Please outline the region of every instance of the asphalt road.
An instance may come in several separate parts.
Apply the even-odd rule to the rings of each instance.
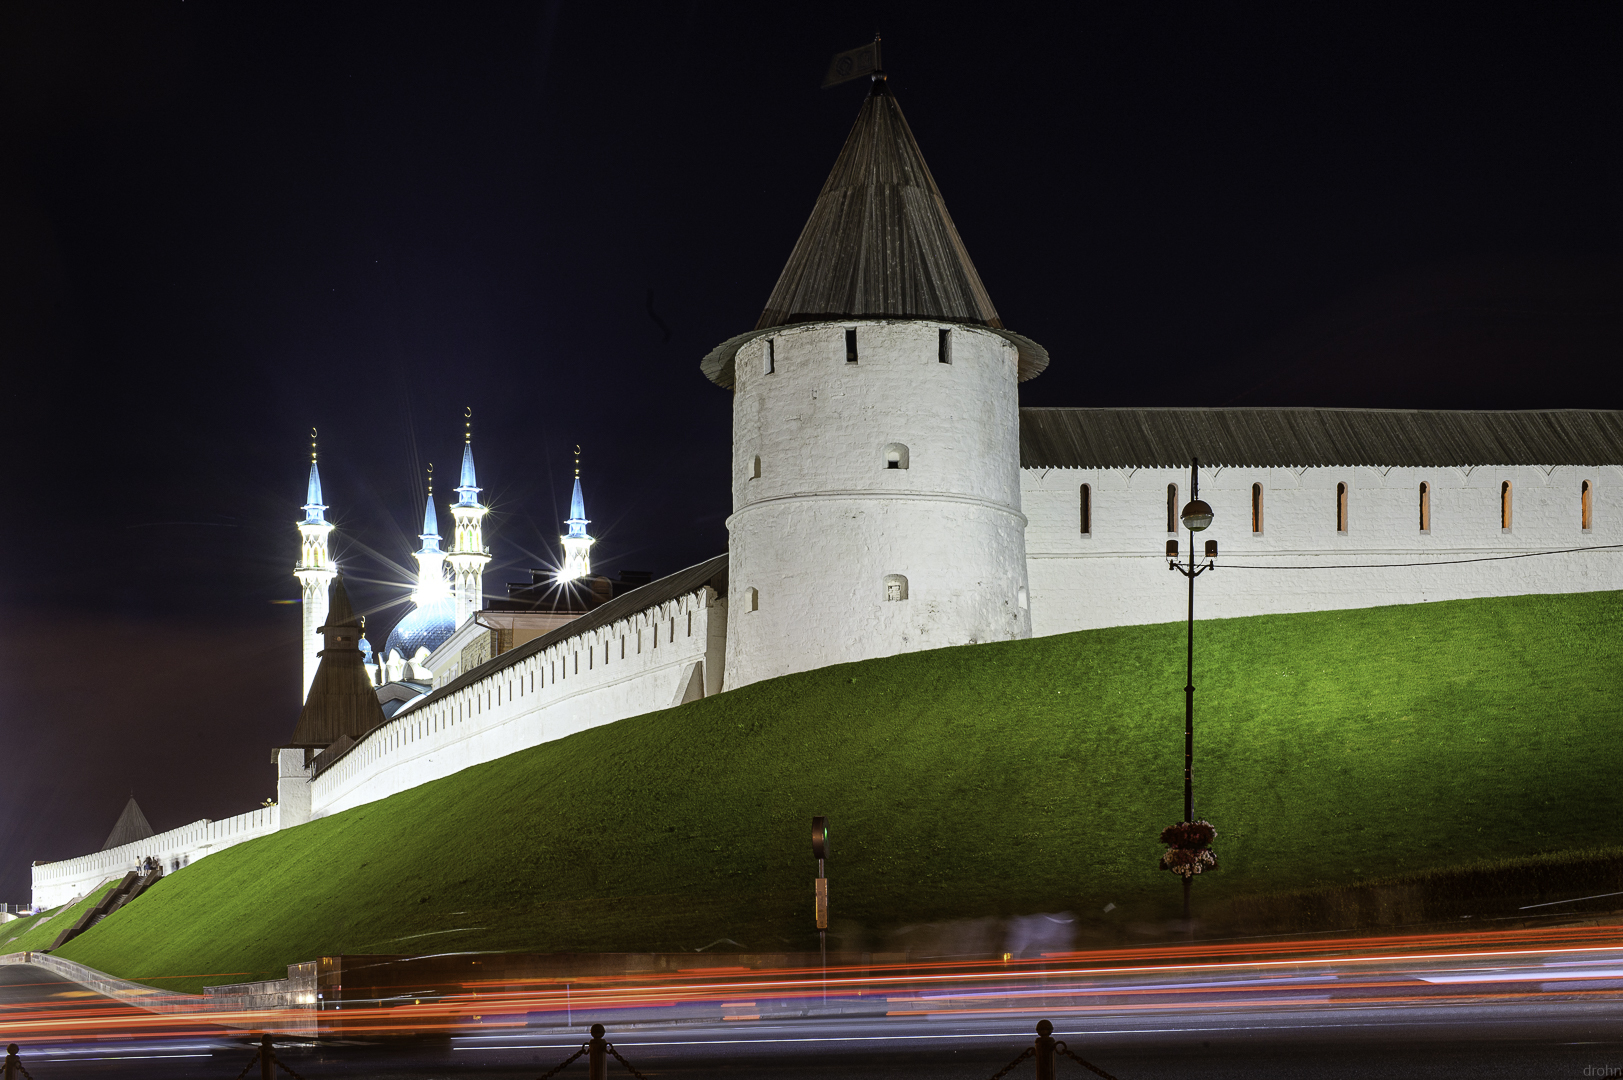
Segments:
[[[1536,1077],[1623,1078],[1623,950],[1589,951],[1581,957],[1544,955],[1350,965],[1338,960],[1278,964],[1237,977],[1233,971],[1139,971],[1128,975],[1051,977],[1025,1000],[1016,987],[933,988],[925,1008],[908,1012],[918,992],[885,999],[905,1007],[900,1015],[786,1017],[730,1022],[661,1019],[657,1008],[574,1015],[575,1026],[564,1029],[554,1014],[519,1015],[513,1027],[420,1038],[277,1040],[280,1060],[307,1080],[329,1077],[538,1077],[580,1047],[586,1022],[601,1018],[617,1048],[643,1075],[667,1077],[780,1077],[839,1080],[908,1076],[988,1079],[1031,1043],[1034,1021],[1047,1014],[1069,1047],[1119,1080],[1166,1078]],[[235,1078],[253,1056],[252,1036],[180,1018],[154,1018],[28,965],[0,967],[0,1030],[41,1016],[66,1017],[65,1033],[24,1040],[23,1062],[36,1080],[71,1077]],[[1059,1076],[1091,1076],[1080,1065],[1061,1059]],[[560,1075],[586,1077],[583,1059]],[[1034,1075],[1028,1059],[1010,1077]],[[610,1075],[630,1075],[611,1060]]]

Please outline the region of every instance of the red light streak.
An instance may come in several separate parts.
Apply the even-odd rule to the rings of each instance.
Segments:
[[[1444,1004],[1616,997],[1623,989],[1584,987],[1584,980],[1618,980],[1623,964],[1623,926],[1600,926],[1267,942],[1200,943],[1084,951],[1006,962],[950,962],[853,968],[760,970],[715,966],[621,977],[512,980],[468,980],[433,995],[411,990],[400,1004],[329,1002],[324,1010],[245,1010],[227,1013],[151,1013],[97,996],[64,1000],[62,983],[37,983],[45,1000],[0,1008],[0,1027],[9,1039],[67,1041],[133,1037],[218,1037],[226,1031],[311,1029],[356,1035],[562,1028],[564,1015],[619,1024],[683,1017],[729,1023],[815,1015],[824,991],[844,1009],[871,1003],[873,1016],[904,1019],[952,1016],[1099,1016],[1159,1012],[1413,1007]]]

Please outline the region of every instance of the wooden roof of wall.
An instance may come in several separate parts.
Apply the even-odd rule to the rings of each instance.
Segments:
[[[1623,465],[1623,412],[1598,410],[1467,411],[1306,408],[1024,408],[1020,410],[1020,464],[1026,468],[1183,468],[1197,455],[1202,465],[1229,467],[1296,467],[1363,466],[1467,467],[1505,465]]]

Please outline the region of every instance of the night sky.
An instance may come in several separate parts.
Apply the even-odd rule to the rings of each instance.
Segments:
[[[867,83],[819,89],[830,56],[882,33],[893,87],[1004,323],[1050,349],[1050,370],[1021,389],[1025,405],[1318,405],[1451,408],[1620,407],[1613,374],[1623,349],[1622,5],[1183,5],[707,4],[165,3],[12,3],[0,8],[0,341],[10,526],[0,531],[0,901],[28,899],[28,862],[97,850],[132,790],[157,829],[244,812],[275,792],[269,748],[289,737],[300,704],[295,522],[315,425],[338,557],[379,646],[402,611],[429,461],[449,480],[469,405],[494,557],[488,590],[554,561],[578,442],[599,569],[670,572],[726,550],[731,399],[697,370],[709,347],[752,327],[855,116]]]

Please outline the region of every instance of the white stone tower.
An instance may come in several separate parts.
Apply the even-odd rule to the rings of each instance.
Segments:
[[[453,542],[448,556],[455,582],[455,623],[459,628],[481,607],[483,594],[482,581],[484,570],[491,557],[483,542],[481,522],[488,509],[479,503],[477,496],[482,489],[477,486],[471,443],[471,408],[465,428],[465,443],[461,466],[458,502],[450,506],[454,522]]]
[[[328,612],[329,588],[336,572],[330,556],[329,537],[333,527],[326,519],[316,453],[315,432],[313,428],[306,504],[302,507],[306,518],[297,524],[301,541],[300,558],[294,573],[301,585],[303,672],[301,702],[307,698],[319,661],[323,640],[318,630],[325,622]]]
[[[1020,509],[1017,383],[1044,370],[1048,356],[1040,346],[1003,328],[884,76],[880,73],[755,330],[730,340],[707,355],[702,368],[713,381],[734,391],[726,688],[832,664],[909,651],[1030,636],[1023,516]]]
[[[561,583],[591,575],[590,550],[596,540],[585,531],[589,521],[585,517],[584,502],[580,477],[579,450],[577,445],[570,517],[565,521],[569,532],[560,538],[564,551],[564,564],[556,578]]]

